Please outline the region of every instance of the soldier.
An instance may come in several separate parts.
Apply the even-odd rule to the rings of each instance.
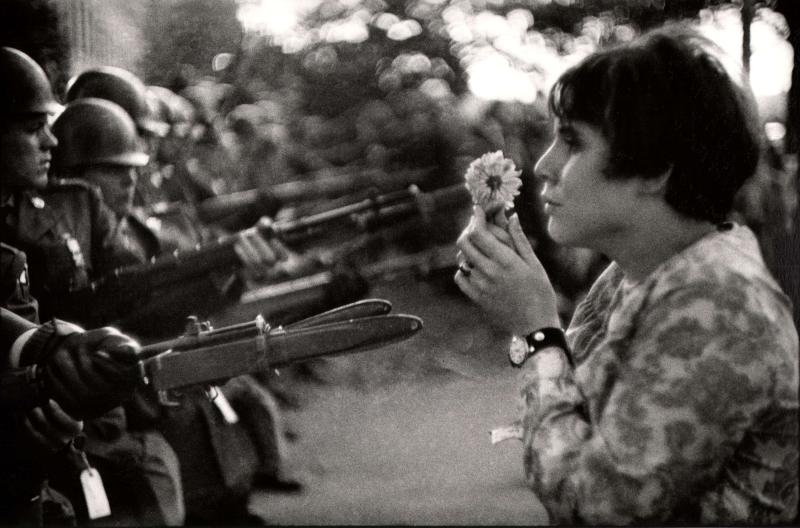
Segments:
[[[216,195],[216,191],[206,182],[196,177],[196,171],[192,171],[192,149],[194,141],[192,134],[194,128],[195,110],[189,101],[166,88],[159,86],[147,86],[147,100],[151,101],[158,117],[168,123],[169,127],[167,135],[159,141],[156,152],[153,154],[163,176],[162,189],[166,200],[173,202],[182,202],[194,204]]]
[[[30,260],[32,291],[40,303],[43,318],[52,317],[52,298],[88,284],[89,280],[121,264],[140,261],[116,236],[117,224],[113,214],[103,203],[96,189],[82,182],[47,182],[51,151],[57,144],[48,123],[49,115],[58,108],[48,80],[41,68],[23,52],[9,48],[1,48],[0,54],[0,168],[4,175],[0,224],[0,240],[26,252]],[[107,489],[114,521],[180,525],[184,516],[176,456],[158,433],[134,436],[124,433],[124,415],[119,407],[110,413],[85,425],[89,438],[86,447],[90,462],[104,475],[120,472],[137,491],[131,494],[131,488]],[[62,457],[57,462],[62,464],[63,480],[76,497],[80,492],[77,467]],[[79,517],[86,518],[85,504],[82,498],[76,505]],[[102,445],[108,456],[99,456],[96,448]]]
[[[168,133],[170,125],[158,117],[156,102],[148,99],[146,86],[136,75],[124,69],[110,66],[102,66],[85,70],[68,81],[65,99],[67,103],[78,99],[90,97],[109,100],[121,106],[134,121],[139,138],[148,157],[148,163],[137,169],[141,177],[137,187],[137,203],[147,206],[167,201],[162,186],[164,177],[155,157],[159,143]]]
[[[4,524],[47,524],[74,521],[76,495],[70,494],[71,500],[57,489],[63,490],[56,481],[50,480],[52,464],[47,461],[55,456],[66,457],[75,453],[73,446],[81,436],[83,418],[95,415],[117,404],[130,394],[136,379],[138,344],[112,328],[103,328],[85,332],[75,325],[55,320],[39,326],[1,307],[0,322],[2,337],[0,351],[4,364],[0,371],[4,379],[0,393],[0,405],[5,411],[0,417],[3,433],[0,437],[0,467],[4,477],[0,486],[0,521]],[[9,369],[33,365],[36,370],[25,369],[23,376]],[[31,387],[31,376],[38,380],[36,386],[47,388],[46,393]],[[103,499],[97,496],[89,507],[100,507]]]
[[[231,381],[223,387],[212,403],[198,390],[185,391],[181,406],[173,409],[160,407],[154,394],[141,393],[135,403],[126,407],[129,428],[136,430],[158,429],[166,436],[181,461],[183,488],[187,506],[187,520],[249,522],[246,503],[254,476],[266,477],[280,485],[287,485],[279,476],[282,444],[276,408],[270,395],[247,375]],[[131,250],[147,260],[160,255],[160,238],[132,213],[133,193],[137,168],[146,163],[146,156],[137,142],[133,121],[118,105],[104,99],[86,98],[73,101],[55,121],[53,129],[60,143],[53,155],[53,169],[55,173],[85,180],[96,185],[117,216],[121,232]],[[123,319],[123,328],[141,334],[161,320],[187,315],[200,308],[197,292],[204,292],[203,298],[208,300],[216,287],[213,280],[201,279],[202,283],[176,284],[177,296],[157,294],[159,298],[170,297],[170,302],[150,307],[144,325],[138,320]],[[217,459],[219,476],[207,461]],[[233,302],[218,297],[217,305]]]
[[[131,371],[139,345],[110,327],[84,332],[77,326],[55,320],[43,325],[38,324],[38,303],[31,294],[25,254],[12,246],[0,242],[0,259],[2,270],[0,285],[0,331],[0,355],[2,362],[0,373],[4,378],[0,395],[0,408],[4,409],[0,422],[5,435],[0,438],[0,464],[4,477],[0,494],[0,522],[11,524],[47,524],[74,520],[74,507],[69,499],[51,486],[46,479],[50,469],[43,461],[78,439],[84,425],[80,418],[97,414],[116,405],[122,398],[130,395],[137,375]],[[41,384],[35,387],[48,387],[46,393],[34,388],[30,381],[33,373],[40,373]],[[22,375],[8,370],[33,364],[37,370],[26,369]]]

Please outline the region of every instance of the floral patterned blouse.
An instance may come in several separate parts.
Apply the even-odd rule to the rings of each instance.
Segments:
[[[524,466],[527,480],[556,523],[622,524],[652,522],[719,524],[739,523],[770,524],[791,522],[798,509],[798,339],[789,302],[765,268],[755,237],[748,228],[728,224],[669,259],[640,283],[629,282],[616,264],[609,265],[576,311],[567,333],[576,366],[573,371],[560,349],[547,349],[535,355],[524,365],[522,374]]]

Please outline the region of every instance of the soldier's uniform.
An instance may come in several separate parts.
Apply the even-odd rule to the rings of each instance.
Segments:
[[[181,405],[177,407],[161,407],[153,393],[141,389],[126,408],[129,430],[146,430],[157,428],[174,448],[181,465],[181,475],[188,522],[207,523],[248,523],[247,503],[254,478],[278,481],[283,460],[281,430],[278,420],[278,410],[272,396],[250,376],[240,376],[221,386],[215,400],[210,400],[200,386],[182,389]],[[136,314],[120,324],[128,331],[141,332],[165,326],[164,320],[170,320],[170,311],[177,313],[189,306],[197,310],[231,304],[237,296],[225,298],[224,289],[219,286],[232,274],[220,272],[189,281],[164,293],[155,295],[160,301],[149,306],[149,313]],[[176,242],[180,249],[191,249],[201,242],[194,231],[172,229],[166,242],[161,240],[160,232],[137,211],[120,219],[120,232],[127,245],[139,247],[148,259],[159,256],[159,247],[171,248]],[[180,222],[172,222],[171,227],[181,226]]]
[[[18,416],[3,414],[0,418],[0,429],[3,433],[0,437],[0,473],[4,478],[0,482],[0,524],[15,524],[28,523],[39,520],[43,522],[69,522],[74,519],[74,508],[69,500],[45,481],[46,467],[40,455],[19,427]],[[31,294],[26,255],[22,251],[0,242],[0,304],[25,320],[21,321],[3,316],[0,356],[0,371],[4,370],[10,362],[8,355],[16,338],[30,329],[31,325],[21,324],[26,321],[38,324],[38,303]],[[36,496],[40,500],[32,500]]]
[[[26,255],[21,251],[7,244],[0,242],[0,275],[3,279],[0,283],[0,304],[20,316],[34,323],[39,322],[38,311],[38,302],[32,295],[30,291],[30,280]]]
[[[119,226],[112,211],[103,203],[98,191],[84,182],[69,180],[53,181],[43,192],[27,191],[13,194],[3,206],[0,222],[0,240],[24,251],[29,257],[31,290],[39,302],[43,319],[58,315],[59,298],[70,292],[87,286],[90,281],[118,266],[142,261],[119,234]],[[87,422],[85,428],[87,440],[85,449],[89,460],[102,474],[111,505],[112,517],[104,520],[116,522],[175,525],[183,522],[184,512],[177,457],[161,435],[156,432],[127,433],[125,413],[121,407],[100,418]],[[82,494],[74,461],[61,461],[56,475],[52,480],[71,497],[80,518],[86,515]]]
[[[141,302],[127,309],[123,317],[116,320],[119,325],[146,341],[158,340],[171,338],[183,331],[188,314],[206,318],[221,307],[237,302],[244,286],[243,280],[229,270],[221,270],[185,279],[178,284],[170,284],[165,287],[147,291]],[[203,242],[196,229],[189,230],[184,227],[191,224],[187,219],[184,223],[163,222],[156,218],[148,217],[137,209],[119,220],[119,237],[126,248],[146,261],[178,251],[191,251]]]
[[[3,216],[0,220],[0,240],[27,253],[33,295],[39,300],[42,320],[54,315],[56,300],[65,294],[88,286],[90,281],[117,267],[142,261],[118,236],[118,225],[113,213],[103,202],[97,189],[84,182],[76,180],[55,180],[42,192],[28,191],[12,195],[2,209]]]

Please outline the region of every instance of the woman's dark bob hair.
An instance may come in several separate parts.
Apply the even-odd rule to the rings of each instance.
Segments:
[[[718,48],[695,31],[684,26],[670,25],[648,33],[631,43],[595,53],[565,72],[556,83],[550,95],[549,106],[554,116],[564,121],[582,121],[599,128],[609,142],[610,156],[606,174],[612,177],[657,177],[670,170],[664,199],[670,206],[687,217],[718,223],[724,221],[730,212],[737,191],[756,169],[760,151],[759,121],[751,93],[732,80],[717,57]]]

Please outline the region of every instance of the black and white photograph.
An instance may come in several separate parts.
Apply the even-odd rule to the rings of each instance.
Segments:
[[[800,167],[800,0],[0,0],[0,527],[305,526],[797,526],[800,488]]]

